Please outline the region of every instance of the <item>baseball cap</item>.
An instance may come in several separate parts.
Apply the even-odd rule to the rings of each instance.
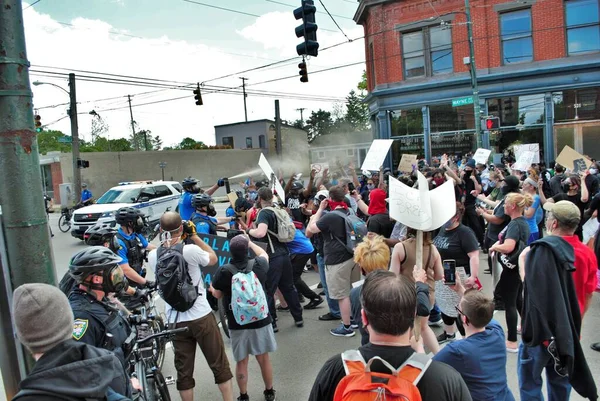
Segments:
[[[546,202],[543,207],[545,211],[551,212],[554,217],[560,222],[562,223],[575,225],[575,223],[579,224],[581,217],[581,213],[578,207],[574,203],[565,200],[554,203]]]
[[[512,190],[518,190],[520,183],[519,179],[515,176],[511,175],[505,177],[503,181],[505,182],[507,188],[511,189]]]

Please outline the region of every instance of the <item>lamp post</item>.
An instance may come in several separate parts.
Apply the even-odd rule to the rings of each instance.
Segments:
[[[81,173],[78,162],[80,154],[79,149],[79,138],[77,112],[76,92],[75,81],[75,74],[71,73],[69,75],[69,91],[58,85],[52,83],[36,81],[32,84],[36,86],[45,85],[50,85],[60,89],[69,95],[70,101],[70,105],[68,113],[70,118],[71,124],[72,148],[73,170],[73,189],[72,193],[75,194],[75,199],[73,199],[75,204],[79,202],[81,191]]]
[[[167,165],[167,162],[159,162],[159,167],[161,168],[162,172],[162,181],[166,180],[165,179],[165,173],[164,171]]]

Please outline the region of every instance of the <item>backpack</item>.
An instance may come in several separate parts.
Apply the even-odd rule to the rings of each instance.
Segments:
[[[194,304],[199,295],[198,285],[194,285],[188,271],[188,266],[183,256],[183,242],[168,248],[160,246],[157,251],[156,280],[158,289],[161,296],[166,303],[179,312],[184,312],[190,309]]]
[[[379,357],[372,357],[367,364],[358,350],[352,350],[341,353],[346,375],[337,386],[333,401],[373,401],[377,400],[400,401],[421,401],[421,396],[417,384],[431,363],[431,358],[427,355],[415,353],[401,365],[399,369],[395,369],[387,362]],[[391,373],[383,373],[371,372],[370,367],[375,360],[380,361]]]
[[[201,222],[207,223],[209,227],[209,234],[213,235],[217,235],[217,229],[218,225],[213,221],[210,218],[206,219],[197,214],[193,214],[191,221],[196,225]]]
[[[227,266],[227,270],[232,274],[231,287],[231,308],[235,321],[240,325],[245,325],[265,319],[268,315],[269,311],[265,294],[261,284],[257,276],[252,270],[256,260],[251,258],[245,270],[240,270],[232,265]]]
[[[345,246],[349,253],[353,253],[357,245],[362,242],[367,235],[368,231],[366,223],[355,214],[350,212],[349,216],[338,210],[335,210],[330,213],[333,213],[344,218],[346,227],[346,241],[344,243],[330,232],[330,235],[332,239],[334,238],[343,245]]]
[[[50,399],[58,401],[106,401],[109,399],[107,397],[101,398],[76,398],[58,394],[48,391],[33,389],[23,389],[18,392],[12,399],[12,401],[18,400],[22,398],[32,398],[39,399],[40,396],[44,399]],[[130,399],[124,398],[125,401]]]
[[[260,210],[271,210],[274,214],[276,218],[277,226],[277,233],[276,233],[268,229],[268,233],[276,237],[279,242],[284,243],[288,243],[293,241],[296,233],[296,228],[293,222],[285,209],[278,208],[272,207],[266,207]],[[267,235],[271,248],[272,252],[274,252],[274,248],[270,237]]]

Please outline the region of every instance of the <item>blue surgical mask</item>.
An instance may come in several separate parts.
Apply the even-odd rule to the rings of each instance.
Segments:
[[[337,179],[333,179],[332,182],[333,185],[338,185],[338,180]]]
[[[376,187],[372,184],[367,184],[367,187],[370,192],[372,190]]]
[[[251,201],[255,201],[257,197],[257,192],[255,191],[249,191],[248,196],[249,200]]]
[[[496,187],[496,182],[494,181],[490,181],[488,185],[489,187],[494,188]]]
[[[598,174],[598,170],[596,169],[589,169],[590,174],[594,175]]]

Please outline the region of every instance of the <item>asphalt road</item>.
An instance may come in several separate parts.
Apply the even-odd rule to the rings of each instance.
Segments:
[[[331,356],[359,346],[360,340],[358,335],[351,338],[339,338],[331,336],[328,331],[339,323],[318,321],[318,316],[328,311],[324,303],[319,309],[304,312],[305,327],[296,329],[291,315],[284,313],[279,314],[279,332],[276,336],[279,348],[271,357],[274,370],[274,384],[279,400],[294,401],[307,400],[314,380],[323,363]],[[600,341],[600,334],[597,329],[600,325],[600,296],[596,295],[589,311],[584,320],[582,338],[583,348],[592,372],[596,378],[600,378],[600,354],[590,349],[590,343]],[[84,248],[83,243],[57,230],[57,221],[59,216],[55,214],[49,219],[56,236],[52,239],[57,275],[60,279],[66,270],[71,255]],[[203,356],[198,351],[196,359],[195,378],[196,382],[195,399],[217,401],[221,399],[210,370]],[[249,378],[249,394],[252,400],[260,400],[264,389],[258,365],[255,360],[250,363]],[[516,374],[517,358],[516,354],[509,354],[507,365],[509,385],[518,400],[518,383]],[[176,377],[176,373],[173,364],[173,352],[169,349],[166,356],[163,370],[165,375]],[[317,285],[318,273],[310,272],[303,276],[308,285]],[[481,279],[486,293],[491,294],[491,277],[484,274]],[[231,345],[225,336],[227,354],[232,362]],[[504,325],[504,312],[499,312],[494,316]],[[171,392],[173,400],[180,400],[174,385]],[[577,393],[572,393],[571,400],[583,400]],[[223,214],[224,205],[217,205],[219,215]],[[234,382],[234,393],[237,398],[238,390]],[[482,257],[482,267],[487,264]],[[442,329],[435,328],[436,334]],[[0,394],[0,401],[3,396],[3,390]],[[235,365],[231,365],[233,373]]]

